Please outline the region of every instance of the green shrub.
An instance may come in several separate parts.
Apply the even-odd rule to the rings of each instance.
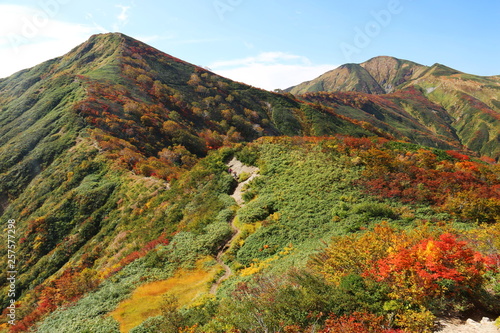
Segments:
[[[391,207],[386,204],[380,203],[376,203],[368,202],[370,203],[365,203],[354,205],[350,213],[354,214],[358,214],[362,215],[367,218],[379,218],[396,219],[397,215]]]
[[[239,151],[235,154],[236,158],[242,162],[243,164],[253,166],[257,166],[258,154],[258,149],[257,145],[249,144],[247,144]]]
[[[264,220],[268,216],[270,215],[272,211],[271,206],[272,208],[272,202],[266,202],[266,199],[260,198],[251,202],[246,205],[239,210],[238,210],[237,214],[239,218],[242,223],[249,224]]]

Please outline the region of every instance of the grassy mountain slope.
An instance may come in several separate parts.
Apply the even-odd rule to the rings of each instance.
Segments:
[[[407,60],[403,60],[391,57],[383,56],[373,58],[365,62],[360,65],[379,83],[386,93],[390,93],[393,92],[406,83],[419,77],[426,71],[427,67]]]
[[[452,125],[456,130],[464,145],[485,155],[497,158],[500,153],[498,149],[499,135],[498,129],[500,114],[500,106],[498,102],[500,98],[500,80],[496,77],[482,77],[461,73],[441,65],[434,65],[426,75],[412,83],[424,91],[428,99],[437,104],[441,105],[453,119]]]
[[[318,103],[331,107],[336,113],[368,123],[397,138],[403,138],[418,144],[445,149],[461,149],[461,142],[454,129],[450,124],[451,119],[442,107],[427,100],[421,92],[414,88],[387,95],[374,95],[359,93],[330,93],[322,92],[305,94],[301,98],[312,103]]]
[[[348,65],[343,65],[332,71],[326,73],[316,79],[285,90],[285,91],[296,95],[310,92],[327,91],[357,91],[367,93],[381,94],[385,91],[383,89],[379,84],[362,66],[355,64],[346,64]]]
[[[0,81],[0,198],[2,220],[16,219],[17,244],[16,310],[17,326],[8,325],[5,309],[0,326],[1,331],[78,332],[116,332],[137,326],[132,332],[177,331],[179,327],[191,326],[194,331],[225,332],[235,329],[254,331],[253,299],[237,300],[247,288],[261,284],[259,280],[310,266],[310,255],[320,251],[332,236],[359,234],[384,220],[395,227],[412,228],[428,220],[436,228],[450,222],[465,237],[465,228],[476,230],[475,221],[493,224],[499,220],[498,167],[457,154],[388,140],[397,137],[440,148],[461,148],[443,108],[425,99],[420,90],[405,90],[382,96],[312,94],[304,100],[256,89],[224,78],[163,53],[122,34],[97,35],[65,55]],[[313,277],[294,282],[286,278],[277,290],[288,293],[283,299],[297,307],[283,317],[270,300],[257,311],[271,310],[264,321],[269,327],[294,326],[300,331],[315,321],[321,326],[327,318],[319,312],[344,314],[331,299],[300,296],[334,287],[315,272]],[[225,164],[234,156],[244,163],[260,167],[260,174],[244,192],[245,206],[239,207],[230,195],[242,179],[235,180]],[[498,289],[493,270],[477,288],[493,298],[476,305],[489,310]],[[209,293],[210,287],[225,271],[215,256],[227,246],[223,258],[234,274],[220,285],[216,295]],[[4,282],[0,293],[2,307],[9,305],[8,285]],[[133,321],[113,311],[137,307]],[[150,292],[155,302],[127,305],[127,298],[143,300]],[[232,240],[231,220],[242,232]],[[496,255],[498,244],[489,242],[488,255]],[[478,240],[473,249],[487,252]],[[380,289],[381,301],[387,301],[388,294]],[[0,256],[7,256],[7,249],[0,246]],[[466,296],[466,308],[475,307]],[[465,206],[459,201],[466,196],[469,200]],[[370,124],[369,117],[376,118],[379,123]],[[6,271],[1,272],[0,279],[6,281]],[[389,81],[399,80],[395,73]],[[194,282],[187,287],[182,280]]]
[[[32,323],[57,307],[70,303],[96,286],[101,280],[129,263],[137,251],[147,251],[149,244],[168,242],[173,233],[186,229],[204,233],[205,227],[219,220],[217,239],[223,240],[228,231],[225,218],[216,219],[220,211],[232,206],[225,195],[233,185],[230,175],[213,176],[215,170],[226,170],[221,162],[192,175],[176,187],[175,182],[202,157],[220,147],[271,135],[328,135],[340,133],[371,137],[377,133],[362,127],[357,122],[330,112],[327,108],[306,104],[289,97],[260,90],[219,77],[205,70],[176,59],[122,34],[95,35],[64,56],[16,74],[0,82],[0,144],[1,218],[17,220],[19,274],[16,286],[17,297],[21,297],[19,316]],[[56,290],[63,284],[73,291],[49,296],[52,304],[38,307],[49,290]],[[214,229],[209,229],[207,248],[199,251],[210,253],[219,241],[210,238]],[[3,305],[7,304],[7,293],[2,292],[1,300]],[[6,255],[7,248],[1,247],[1,254]]]
[[[353,91],[372,94],[382,94],[392,92],[407,82],[417,78],[429,68],[413,62],[385,56],[373,58],[361,64],[351,64],[343,65],[311,81],[305,82],[293,87],[286,89],[286,91],[296,95],[313,92],[319,92],[324,91],[328,92],[339,91]]]
[[[209,212],[220,212],[202,229],[185,228],[172,237],[169,244],[159,244],[102,282],[98,288],[69,307],[47,317],[38,328],[39,332],[66,332],[90,330],[98,326],[101,332],[117,332],[121,325],[107,314],[125,303],[130,296],[139,298],[141,293],[148,292],[157,299],[165,290],[159,285],[172,285],[164,299],[156,308],[147,307],[150,318],[135,322],[136,327],[129,332],[153,332],[181,327],[191,327],[194,332],[227,332],[234,328],[250,332],[264,326],[273,331],[295,325],[298,332],[315,322],[323,323],[329,310],[339,315],[361,308],[369,295],[356,289],[343,290],[304,274],[305,267],[312,264],[310,256],[321,250],[334,237],[340,246],[348,246],[345,237],[368,236],[374,225],[385,223],[392,225],[402,237],[404,230],[418,229],[422,236],[449,231],[460,234],[463,239],[471,239],[485,227],[478,227],[473,221],[493,223],[499,219],[497,189],[487,194],[486,188],[498,188],[498,169],[479,162],[464,163],[464,157],[408,144],[340,137],[336,139],[300,138],[263,138],[246,147],[213,152],[191,171],[187,172],[170,191],[192,192],[198,204],[207,203],[213,195],[225,197],[226,206],[204,206],[207,210],[196,210],[196,214],[207,217]],[[242,233],[224,256],[224,261],[232,267],[233,275],[223,283],[216,297],[208,293],[210,282],[196,287],[195,297],[186,300],[185,292],[173,284],[177,275],[188,281],[197,275],[200,280],[216,266],[214,245],[224,239],[227,221],[235,215]],[[198,173],[211,174],[214,179],[225,179],[228,172],[221,166],[233,154],[249,163],[253,161],[259,166],[261,175],[253,181],[245,193],[246,205],[238,209],[226,194],[231,192],[230,187],[198,195],[207,180]],[[498,253],[498,225],[492,225],[484,239],[470,244],[486,253]],[[371,285],[374,303],[370,309],[391,316],[394,310],[381,308],[391,300],[381,286]],[[494,309],[496,300],[482,300],[480,305],[467,298],[461,303],[450,295],[444,299],[452,300],[446,309],[455,307]],[[478,200],[467,207],[462,207],[452,199],[461,193]],[[159,204],[166,194],[156,194],[144,214]],[[140,303],[128,308],[141,311],[148,305]],[[437,305],[426,304],[437,314],[444,309]],[[253,319],[256,313],[264,313],[261,325]],[[479,198],[484,195],[496,203],[492,206]],[[483,168],[479,175],[475,173],[473,165]],[[474,209],[485,212],[480,218]],[[393,185],[402,179],[400,189]],[[425,321],[413,320],[420,325],[426,325]],[[496,279],[489,282],[494,287]],[[141,220],[141,213],[134,217]]]

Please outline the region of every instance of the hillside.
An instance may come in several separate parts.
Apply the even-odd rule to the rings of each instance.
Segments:
[[[166,242],[172,234],[185,228],[202,231],[227,203],[213,188],[226,192],[232,181],[223,177],[200,193],[187,195],[179,188],[175,189],[174,182],[209,152],[220,147],[271,135],[328,135],[340,133],[362,136],[376,135],[352,120],[329,112],[325,108],[302,103],[292,98],[268,92],[230,81],[163,53],[122,34],[95,35],[65,55],[16,74],[0,82],[0,151],[1,217],[18,221],[18,276],[16,290],[24,305],[17,314],[22,317],[33,311],[43,291],[58,278],[71,275],[79,282],[80,274],[94,278],[107,276],[129,261],[128,256],[151,242]],[[165,191],[161,207],[155,206],[146,214],[142,205]],[[41,312],[49,311],[82,295],[82,290],[68,295]],[[205,197],[209,202],[191,205],[188,213],[184,207],[193,199],[192,195]],[[1,293],[2,305],[8,304],[7,293]],[[200,185],[209,174],[194,179]],[[199,215],[207,206],[215,210]],[[2,255],[6,255],[7,248],[1,248]]]
[[[412,79],[421,67],[405,61],[393,72],[375,61],[358,72],[360,81],[369,69],[377,90],[414,81],[414,86],[388,94],[340,93],[316,92],[300,96],[273,93],[237,83],[169,55],[122,34],[97,34],[65,55],[0,80],[0,216],[16,234],[5,242],[15,246],[15,296],[7,269],[0,274],[1,332],[281,332],[329,332],[338,325],[374,323],[376,332],[389,332],[386,328],[427,331],[439,317],[461,316],[480,311],[494,319],[499,313],[500,170],[491,158],[481,157],[461,144],[468,129],[453,127],[455,121],[436,90],[424,87],[431,82]],[[8,323],[11,301],[15,300],[15,326]],[[407,253],[414,253],[415,263],[400,262]],[[8,257],[12,248],[0,247],[0,256]],[[410,268],[433,263],[418,272]],[[465,112],[453,101],[456,113]]]
[[[500,157],[499,143],[500,91],[500,81],[497,76],[489,77],[481,77],[463,73],[440,64],[427,67],[412,62],[389,57],[377,57],[363,63],[344,65],[313,80],[285,90],[297,96],[327,92],[358,92],[379,95],[381,99],[394,99],[394,94],[417,94],[423,96],[418,103],[405,107],[419,123],[418,126],[435,133],[437,126],[442,127],[439,131],[456,132],[454,140],[458,139],[461,144],[471,150],[496,159]],[[359,111],[347,112],[341,108],[339,113],[355,119],[366,118],[367,114]],[[393,116],[387,123],[375,120],[369,122],[382,129],[396,126]],[[428,108],[433,102],[434,106]],[[305,100],[311,100],[309,96]],[[385,107],[382,103],[381,108]],[[436,116],[431,115],[435,112]]]

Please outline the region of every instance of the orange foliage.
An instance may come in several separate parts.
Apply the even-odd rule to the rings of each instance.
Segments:
[[[484,281],[484,274],[491,269],[491,260],[480,253],[472,250],[465,241],[459,241],[456,236],[450,233],[445,233],[436,238],[427,238],[410,247],[400,246],[390,250],[387,257],[378,261],[376,267],[367,274],[375,279],[388,283],[392,290],[392,297],[415,304],[423,304],[427,301],[447,295],[449,297],[461,293],[471,294],[474,290],[478,290]]]

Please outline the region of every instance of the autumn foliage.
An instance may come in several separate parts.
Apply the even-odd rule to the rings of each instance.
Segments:
[[[375,268],[366,274],[377,280],[388,283],[392,290],[390,296],[395,299],[412,304],[421,305],[428,304],[434,300],[445,297],[449,300],[455,298],[467,296],[472,297],[484,282],[484,275],[491,267],[492,261],[480,253],[471,249],[465,241],[459,241],[456,236],[449,233],[445,233],[436,238],[427,238],[410,247],[397,246],[396,248],[390,248],[386,257],[378,261]]]
[[[404,333],[405,331],[399,329],[385,328],[388,324],[386,318],[369,313],[356,312],[350,315],[338,316],[333,315],[328,319],[326,320],[324,328],[319,333]]]
[[[500,179],[497,174],[497,167],[480,161],[473,161],[467,156],[455,151],[433,151],[422,148],[414,151],[391,149],[387,149],[380,145],[358,150],[358,155],[366,166],[363,175],[363,179],[359,182],[367,193],[386,198],[396,199],[406,203],[421,203],[433,205],[466,220],[482,222],[494,222],[500,220]]]
[[[479,252],[473,248],[475,244],[447,230],[422,226],[412,231],[399,231],[384,224],[375,227],[373,231],[367,231],[360,235],[350,235],[334,238],[331,244],[321,253],[316,256],[311,265],[328,280],[337,285],[349,274],[361,275],[366,281],[375,281],[389,288],[383,311],[393,316],[396,325],[414,332],[426,332],[433,323],[435,315],[452,314],[460,308],[468,308],[478,302],[478,294],[488,285],[488,274],[496,272],[498,268],[492,258]],[[337,328],[341,324],[353,330],[358,329],[362,333],[365,328],[356,314],[350,317],[334,318],[329,322]]]

